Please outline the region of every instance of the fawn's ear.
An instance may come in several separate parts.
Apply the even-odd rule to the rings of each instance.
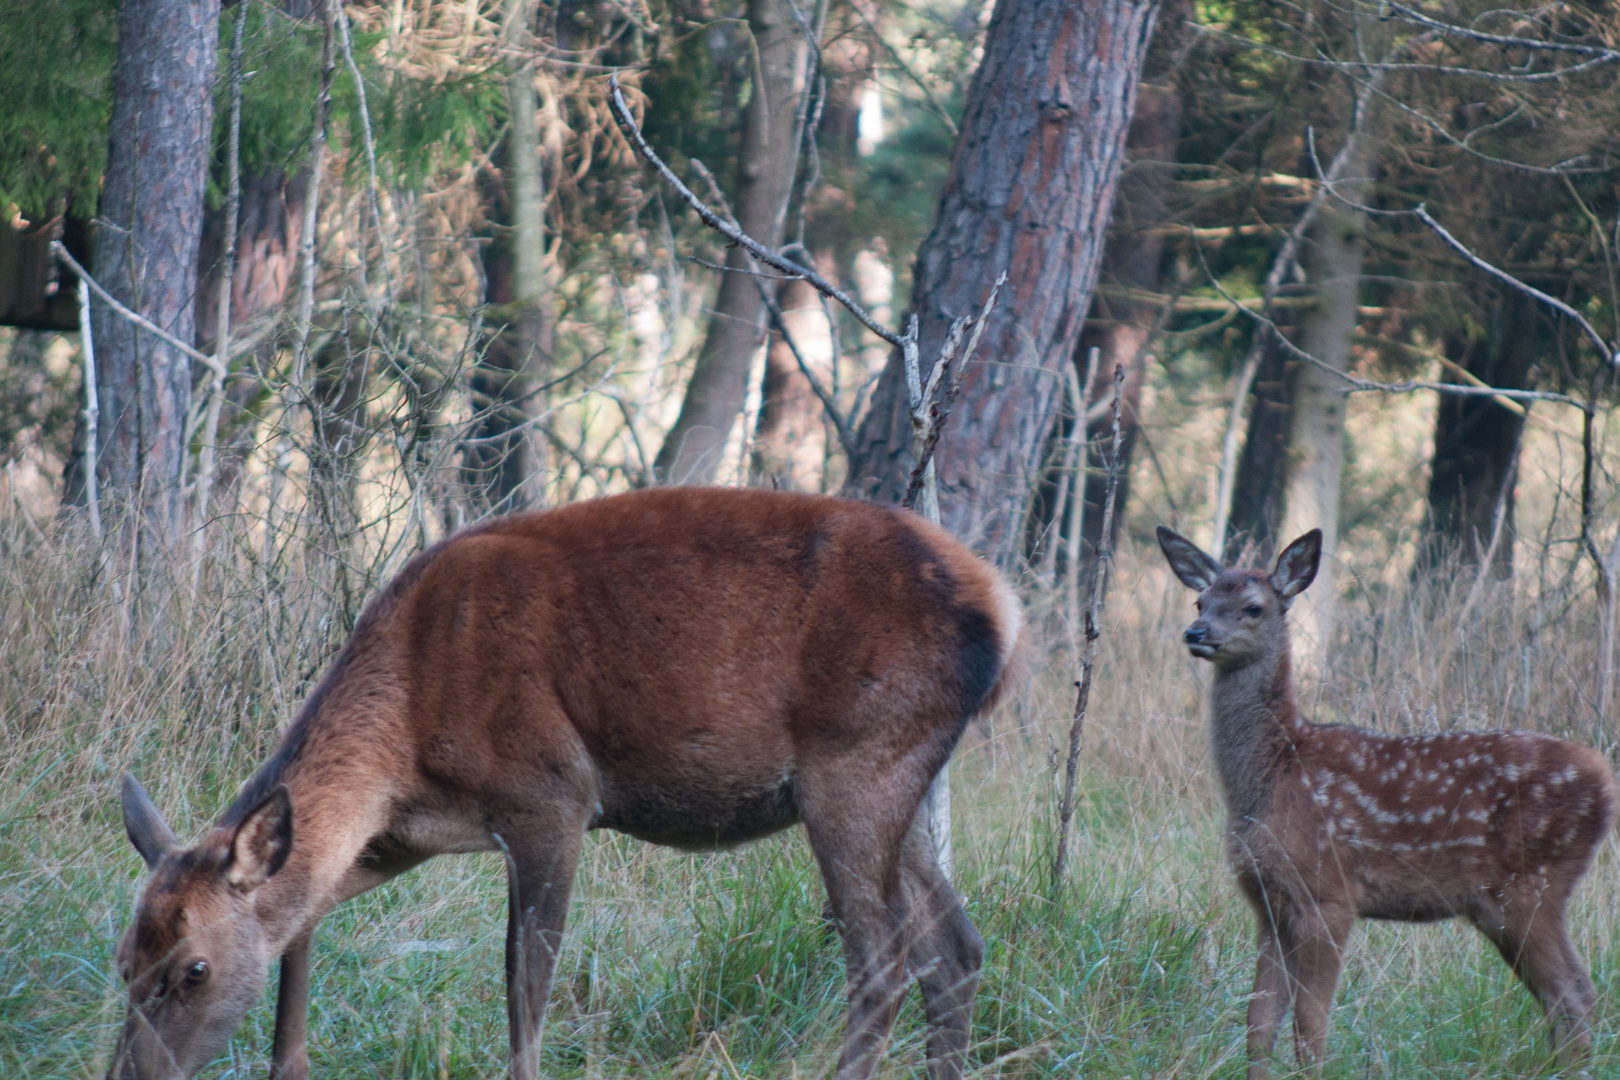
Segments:
[[[127,771],[123,776],[121,786],[123,818],[129,839],[149,869],[155,868],[164,856],[179,847],[175,836],[150,798],[133,774]]]
[[[231,857],[225,872],[227,880],[235,888],[247,893],[256,889],[282,868],[290,851],[293,840],[292,808],[289,791],[285,784],[278,784],[260,803],[245,816],[231,839]]]
[[[1293,542],[1279,554],[1270,581],[1281,597],[1285,608],[1289,606],[1293,598],[1306,589],[1313,581],[1318,571],[1321,553],[1322,534],[1320,529],[1313,529]]]
[[[1173,571],[1181,582],[1188,587],[1200,592],[1209,587],[1225,570],[1222,566],[1190,541],[1160,524],[1156,531],[1159,544]]]

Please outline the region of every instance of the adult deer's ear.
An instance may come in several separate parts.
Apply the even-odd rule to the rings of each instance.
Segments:
[[[150,798],[133,774],[127,771],[122,777],[121,794],[124,823],[131,842],[149,869],[155,868],[163,857],[178,847],[175,836]]]
[[[1200,592],[1209,587],[1225,570],[1222,566],[1190,541],[1160,524],[1156,531],[1159,544],[1173,571],[1181,582],[1188,587]]]
[[[292,807],[288,787],[279,783],[265,798],[244,817],[231,839],[231,857],[226,869],[226,877],[231,886],[245,892],[251,892],[262,885],[282,868],[291,850],[293,839]]]
[[[1321,553],[1322,534],[1320,529],[1313,529],[1292,543],[1280,553],[1269,581],[1281,597],[1285,608],[1290,606],[1292,599],[1307,588],[1313,581],[1318,571]]]

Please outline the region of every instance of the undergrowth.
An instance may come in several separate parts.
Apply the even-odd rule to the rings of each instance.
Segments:
[[[953,766],[958,888],[989,947],[974,1018],[971,1067],[974,1077],[1234,1077],[1243,1074],[1243,1015],[1252,972],[1252,922],[1219,858],[1220,814],[1200,718],[1203,674],[1177,647],[1188,601],[1148,552],[1122,559],[1086,733],[1071,878],[1060,891],[1050,883],[1058,747],[1065,740],[1072,692],[1063,630],[1038,596],[1028,598],[1037,635],[1051,646],[1028,689],[967,733]],[[123,1017],[112,947],[137,898],[142,866],[123,835],[116,790],[123,769],[136,770],[183,838],[201,835],[267,753],[342,640],[318,563],[264,573],[247,542],[224,548],[197,582],[156,595],[113,585],[107,564],[62,526],[40,530],[0,521],[0,724],[0,1077],[100,1077]],[[828,1075],[836,1058],[843,1012],[841,951],[822,915],[823,892],[806,844],[797,830],[730,852],[689,856],[598,833],[586,845],[544,1043],[546,1074],[557,1078],[686,1077],[701,1080]],[[310,1034],[315,1075],[442,1078],[502,1076],[507,1042],[502,971],[506,886],[497,856],[445,856],[331,913],[316,933]],[[1444,578],[1396,594],[1346,599],[1330,671],[1303,696],[1318,715],[1404,731],[1487,725],[1539,727],[1611,749],[1609,727],[1591,706],[1592,612],[1579,601],[1546,611],[1512,584],[1492,587],[1461,634],[1454,623],[1466,582]],[[1422,927],[1365,923],[1351,945],[1330,1039],[1327,1078],[1550,1076],[1549,1041],[1538,1007],[1478,935],[1461,923]],[[1620,863],[1611,837],[1571,910],[1571,925],[1600,989],[1592,1076],[1620,1076]],[[266,1076],[273,1018],[270,987],[209,1077]],[[919,1075],[924,1047],[916,994],[907,997],[880,1077]],[[1274,1065],[1286,1077],[1292,1061],[1285,1034]]]

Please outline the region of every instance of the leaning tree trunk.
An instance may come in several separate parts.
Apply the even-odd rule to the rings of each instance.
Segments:
[[[1063,368],[1072,358],[1097,277],[1138,83],[1157,11],[1157,0],[1000,0],[990,22],[983,60],[968,93],[960,136],[935,223],[917,258],[912,309],[920,319],[920,350],[926,364],[936,356],[953,319],[977,311],[999,272],[1010,278],[984,335],[953,414],[936,449],[942,521],[953,534],[1008,564],[1020,556],[1024,517],[1064,386]],[[885,369],[857,437],[848,490],[886,502],[902,497],[913,458],[902,359],[895,353]]]
[[[191,342],[213,112],[213,78],[217,59],[219,0],[124,0],[120,7],[107,166],[101,197],[93,274],[112,295],[182,341]],[[182,520],[180,487],[186,450],[185,429],[192,398],[191,362],[184,354],[134,326],[98,302],[93,308],[92,328],[98,362],[99,464],[108,497],[144,514],[148,529],[171,536]]]
[[[1291,380],[1288,446],[1280,537],[1285,543],[1315,527],[1322,530],[1321,560],[1315,586],[1296,600],[1291,613],[1295,661],[1309,677],[1319,677],[1324,670],[1333,628],[1335,597],[1335,558],[1344,451],[1346,398],[1344,381],[1311,363],[1296,363]],[[1336,371],[1348,370],[1358,313],[1361,274],[1365,251],[1366,213],[1329,199],[1314,222],[1306,252],[1307,277],[1317,303],[1303,321],[1302,348]],[[1337,187],[1344,199],[1357,206],[1365,204],[1377,166],[1377,143],[1370,116],[1362,118],[1347,134],[1355,143]]]
[[[747,0],[747,18],[753,41],[753,90],[745,112],[734,203],[738,223],[744,232],[773,249],[781,243],[798,152],[797,106],[807,57],[806,42],[789,0]],[[759,345],[763,307],[749,257],[739,246],[729,248],[713,314],[679,415],[656,457],[655,469],[661,482],[708,483],[715,480],[728,438],[744,406],[752,362]]]

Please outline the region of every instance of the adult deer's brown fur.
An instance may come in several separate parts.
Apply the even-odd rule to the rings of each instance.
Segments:
[[[983,945],[937,866],[916,809],[972,715],[992,704],[1021,625],[1017,601],[999,577],[938,528],[912,514],[829,498],[757,491],[658,489],[488,522],[417,556],[375,600],[279,747],[201,844],[182,850],[133,776],[124,781],[125,820],[131,839],[154,872],[117,954],[131,994],[111,1078],[186,1078],[218,1053],[258,993],[273,958],[282,958],[272,1075],[304,1078],[310,935],[327,910],[440,852],[503,851],[509,864],[508,993],[514,1078],[535,1076],[541,1024],[584,832],[609,827],[652,842],[695,848],[739,843],[803,822],[844,935],[850,1006],[838,1077],[869,1077],[910,978],[920,981],[930,1028],[928,1055],[935,1077],[959,1076]]]
[[[1259,921],[1259,959],[1248,1015],[1249,1078],[1264,1078],[1279,1024],[1293,1003],[1297,1054],[1306,1065],[1322,1061],[1328,1019],[1346,940],[1358,917],[1421,922],[1463,915],[1483,933],[1546,1008],[1559,1049],[1585,1051],[1596,991],[1564,928],[1567,900],[1614,821],[1619,792],[1610,763],[1596,751],[1533,731],[1490,731],[1399,737],[1341,725],[1320,725],[1301,719],[1294,704],[1286,610],[1316,576],[1322,535],[1315,529],[1281,552],[1274,571],[1226,570],[1188,540],[1160,526],[1158,540],[1177,578],[1198,593],[1199,618],[1184,632],[1188,650],[1215,666],[1210,695],[1213,752],[1228,809],[1227,854]]]

